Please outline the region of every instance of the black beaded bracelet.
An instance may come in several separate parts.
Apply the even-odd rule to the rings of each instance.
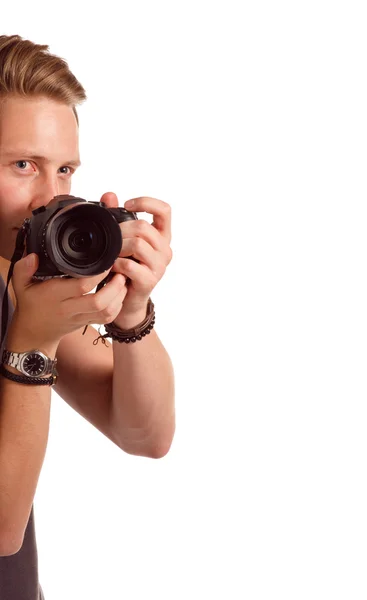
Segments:
[[[155,317],[153,317],[152,321],[144,330],[137,334],[129,337],[125,337],[121,335],[120,331],[116,326],[116,328],[105,326],[107,332],[108,333],[101,337],[109,337],[113,340],[117,341],[121,343],[134,343],[141,340],[145,336],[149,334],[153,328],[155,323]]]
[[[0,366],[0,373],[5,377],[9,379],[18,383],[21,383],[29,385],[51,385],[51,386],[55,385],[57,379],[57,375],[55,374],[47,378],[35,377],[27,377],[19,376],[9,371],[5,368],[2,363]]]
[[[154,305],[151,298],[148,298],[147,315],[143,322],[135,327],[128,330],[121,330],[114,322],[104,325],[107,332],[104,336],[100,334],[93,342],[93,346],[97,344],[100,338],[102,339],[102,343],[106,345],[105,337],[107,337],[120,343],[134,343],[141,340],[144,336],[149,335],[155,324],[155,316]]]

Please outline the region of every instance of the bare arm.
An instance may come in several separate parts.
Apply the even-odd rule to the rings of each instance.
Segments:
[[[174,373],[172,363],[167,352],[154,329],[140,342],[128,344],[120,343],[113,341],[114,369],[113,376],[113,388],[111,415],[111,426],[117,437],[120,447],[128,453],[155,458],[160,458],[167,453],[171,445],[175,429],[175,396]],[[133,323],[125,323],[124,328],[132,327]],[[143,319],[145,315],[140,315],[135,324]]]
[[[5,556],[17,553],[22,545],[46,451],[49,430],[51,390],[50,386],[27,385],[14,382],[0,375],[0,555]],[[38,346],[33,335],[31,340],[27,339],[24,332],[17,330],[17,325],[13,318],[7,334],[6,348],[16,352],[22,352]],[[56,354],[57,344],[46,346],[42,343],[40,349],[53,359]],[[20,375],[19,371],[9,366],[5,366],[10,372]]]

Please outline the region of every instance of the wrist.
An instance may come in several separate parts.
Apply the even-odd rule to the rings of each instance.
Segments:
[[[19,353],[28,351],[34,349],[38,349],[54,361],[59,342],[59,341],[44,340],[37,336],[36,332],[30,332],[21,326],[19,322],[15,321],[12,321],[6,336],[4,348],[10,351]],[[12,369],[14,368],[7,365],[6,368]],[[16,369],[11,372],[16,372]]]
[[[104,335],[100,335],[92,344],[96,344],[101,337],[104,344],[105,343],[104,338],[111,337],[113,341],[117,341],[119,343],[134,343],[141,340],[147,335],[149,335],[155,324],[155,317],[154,304],[149,296],[146,308],[143,313],[138,312],[130,313],[128,315],[124,314],[124,318],[120,315],[111,323],[105,324],[106,334]],[[136,323],[137,320],[141,322]],[[144,318],[141,317],[144,314]]]
[[[124,330],[128,330],[137,327],[146,317],[147,310],[145,306],[143,309],[137,312],[129,314],[122,314],[117,317],[113,322],[116,326]]]
[[[9,372],[14,374],[15,375],[19,376],[22,375],[22,374],[19,369],[7,364],[3,364],[3,368]],[[49,375],[37,375],[38,378],[43,379],[47,379],[51,376]]]
[[[118,327],[123,330],[129,330],[135,328],[141,324],[145,320],[147,316],[148,305],[150,298],[149,296],[143,304],[139,303],[138,307],[129,306],[129,307],[125,304],[121,310],[118,316],[114,319],[113,323]]]

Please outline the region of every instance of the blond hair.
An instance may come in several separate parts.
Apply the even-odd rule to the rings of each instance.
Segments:
[[[87,99],[85,90],[69,69],[67,62],[63,59],[55,55],[49,53],[49,46],[36,44],[29,40],[22,39],[19,35],[0,35],[0,101],[4,100],[9,96],[19,96],[26,97],[43,96],[66,104],[72,108],[78,124],[79,120],[75,106]]]

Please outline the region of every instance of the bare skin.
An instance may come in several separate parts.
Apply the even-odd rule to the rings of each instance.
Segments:
[[[141,197],[134,199],[133,208],[124,203],[126,209],[153,214],[152,224],[140,218],[120,224],[123,240],[121,251],[112,268],[117,275],[97,293],[89,294],[105,276],[106,272],[92,277],[32,282],[30,276],[37,270],[38,258],[32,272],[28,274],[19,262],[15,264],[10,292],[16,308],[9,330],[14,341],[11,351],[22,352],[34,347],[51,349],[52,358],[57,352],[59,377],[55,389],[72,407],[126,451],[145,456],[164,456],[172,441],[175,424],[173,367],[155,329],[139,343],[127,345],[114,342],[111,347],[93,345],[97,332],[90,327],[82,336],[85,324],[104,324],[113,321],[124,330],[140,324],[146,316],[147,301],[171,260],[171,213],[169,204],[155,198]],[[33,210],[50,202],[54,196],[71,193],[71,178],[80,163],[78,126],[72,108],[62,103],[42,97],[34,98],[10,97],[0,104],[0,251],[2,275],[5,283],[17,235],[17,230]],[[107,191],[100,199],[109,207],[118,206],[117,195]],[[131,255],[140,262],[130,261]]]

